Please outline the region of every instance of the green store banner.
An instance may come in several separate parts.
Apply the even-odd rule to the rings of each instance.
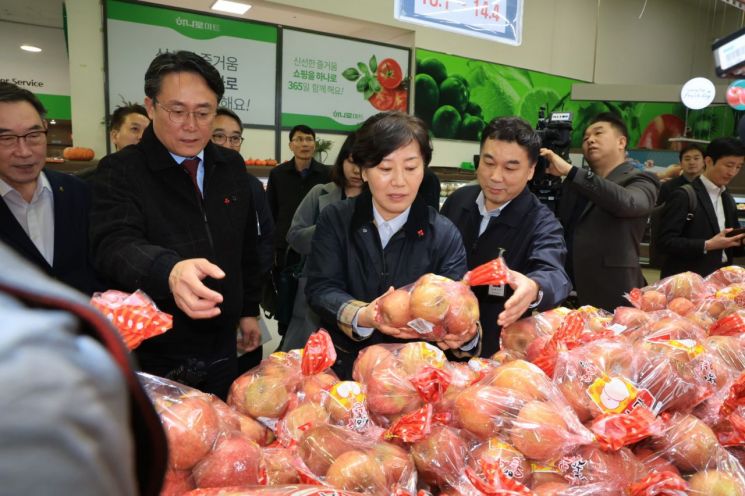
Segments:
[[[415,101],[415,114],[427,121],[436,138],[478,141],[485,124],[495,117],[506,116],[520,116],[535,126],[538,120],[540,107],[545,107],[548,112],[573,112],[572,149],[581,147],[582,135],[590,120],[599,113],[611,111],[621,116],[629,128],[630,148],[675,149],[676,145],[668,139],[684,136],[686,110],[682,103],[582,101],[571,100],[571,85],[584,81],[493,63],[421,49],[416,50]],[[688,112],[689,137],[708,140],[721,136],[736,135],[736,112],[725,105],[715,105],[701,110]]]
[[[289,29],[284,29],[282,34],[281,113],[281,125],[288,128],[302,123],[317,130],[334,131],[347,131],[356,129],[366,119],[380,111],[393,110],[408,111],[408,83],[410,50],[403,48]]]
[[[261,125],[274,125],[276,94],[276,60],[278,28],[274,26],[116,0],[108,0],[106,4],[107,52],[107,79],[109,111],[126,101],[142,103],[144,99],[144,75],[152,59],[160,53],[187,50],[200,54],[220,72],[225,86],[225,94],[220,104],[232,109],[246,124]]]

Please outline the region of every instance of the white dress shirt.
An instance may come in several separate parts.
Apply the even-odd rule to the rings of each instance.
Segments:
[[[186,160],[190,158],[198,158],[200,159],[197,170],[197,182],[200,192],[204,195],[203,183],[204,177],[204,150],[201,150],[196,156],[192,157],[186,157],[174,154],[169,152],[176,162],[180,165]]]
[[[722,199],[722,194],[726,189],[726,187],[719,187],[703,175],[700,176],[702,183],[703,183],[708,194],[715,212],[720,232],[725,229],[725,216]],[[722,262],[727,262],[728,260],[726,253],[723,249],[722,252]]]
[[[0,194],[13,215],[46,261],[52,266],[54,259],[54,199],[51,186],[43,170],[39,175],[31,202],[26,202],[20,193],[0,178]]]
[[[503,204],[502,206],[492,210],[487,210],[485,203],[485,198],[482,190],[478,196],[475,202],[481,215],[481,221],[479,231],[479,237],[483,234],[487,227],[491,219],[499,216],[501,213],[501,211],[512,201],[510,200]]]

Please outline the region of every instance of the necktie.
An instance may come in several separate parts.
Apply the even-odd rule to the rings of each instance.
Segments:
[[[196,158],[190,158],[183,161],[182,165],[189,175],[191,179],[196,192],[199,198],[201,198],[202,194],[199,188],[197,177],[197,172],[200,160],[197,156]]]

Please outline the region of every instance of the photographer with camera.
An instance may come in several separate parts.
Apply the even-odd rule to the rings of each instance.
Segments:
[[[628,304],[623,295],[635,287],[646,285],[639,263],[640,242],[645,229],[648,217],[655,205],[660,185],[656,177],[638,170],[626,160],[626,147],[628,143],[628,131],[623,121],[614,113],[601,113],[594,118],[584,132],[582,147],[585,159],[590,165],[589,171],[574,167],[550,149],[541,148],[541,155],[549,162],[548,173],[558,177],[565,176],[557,214],[564,228],[568,252],[566,269],[572,279],[580,305],[592,305],[612,312],[616,307]]]
[[[561,225],[553,214],[528,188],[527,183],[534,175],[542,141],[540,135],[523,119],[516,117],[505,117],[492,120],[483,131],[476,173],[479,184],[463,186],[448,197],[441,212],[459,228],[466,249],[468,269],[472,269],[496,257],[500,250],[504,250],[503,256],[512,273],[512,282],[507,286],[473,287],[479,302],[481,324],[483,329],[481,356],[488,357],[498,351],[501,328],[516,321],[532,309],[546,310],[554,307],[565,299],[571,289],[570,280],[564,269],[566,248]]]

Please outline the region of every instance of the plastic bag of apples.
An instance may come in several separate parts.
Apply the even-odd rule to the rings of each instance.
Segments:
[[[162,334],[172,328],[172,316],[167,313],[160,311],[150,297],[142,291],[138,290],[130,294],[115,290],[108,290],[102,293],[98,292],[93,295],[90,303],[107,317],[117,329],[129,350],[136,349],[146,339]]]
[[[479,285],[503,285],[509,282],[509,271],[501,256],[468,272],[462,281],[454,281],[448,278],[430,273],[422,276],[413,284],[395,290],[379,299],[376,320],[381,323],[396,328],[407,327],[416,331],[424,339],[432,341],[440,339],[447,334],[461,335],[470,331],[479,319],[479,310],[478,301],[469,287]]]
[[[140,380],[159,414],[167,438],[169,450],[168,468],[163,489],[161,495],[177,495],[198,487],[212,487],[257,484],[261,482],[265,471],[263,454],[260,444],[268,444],[273,438],[270,431],[252,419],[234,411],[214,395],[206,394],[178,383],[140,372]]]

